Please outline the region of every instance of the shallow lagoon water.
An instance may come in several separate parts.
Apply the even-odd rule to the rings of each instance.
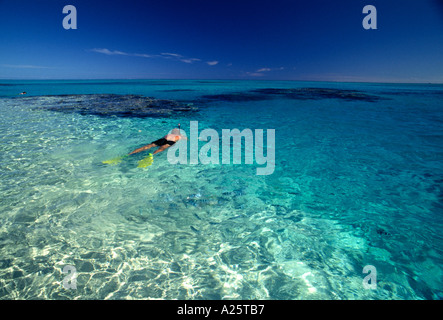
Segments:
[[[1,82],[10,86],[0,86],[1,177],[0,196],[0,299],[441,299],[443,284],[442,260],[443,184],[443,132],[442,85],[357,84],[253,81],[164,81],[89,81]],[[179,122],[188,133],[190,121],[199,121],[199,129],[276,129],[276,165],[273,175],[256,176],[257,165],[170,165],[165,153],[155,157],[154,164],[146,169],[137,169],[137,163],[145,154],[136,155],[115,166],[105,166],[100,162],[129,152],[164,135]],[[104,94],[103,104],[107,103],[106,94],[136,95],[176,101],[180,105],[192,105],[193,111],[142,117],[133,114],[104,116],[86,112],[57,112],[50,108],[64,95]],[[365,265],[373,265],[377,271],[377,290],[363,288]],[[78,275],[76,289],[65,289],[63,267],[73,265]],[[81,105],[86,107],[91,96],[82,96]],[[26,90],[28,96],[16,96]]]

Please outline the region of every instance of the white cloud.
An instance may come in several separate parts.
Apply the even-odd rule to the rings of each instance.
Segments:
[[[246,72],[247,75],[255,77],[259,77],[264,76],[264,74],[259,72]]]
[[[253,72],[246,72],[246,75],[254,77],[260,77],[265,75],[265,73],[273,71],[284,70],[284,67],[274,68],[263,67]]]
[[[112,51],[108,49],[104,48],[93,48],[95,49],[91,49],[91,51],[108,55],[128,55],[130,54],[120,51]]]
[[[259,69],[254,72],[257,72],[259,73],[264,72],[268,72],[273,71],[284,70],[284,67],[275,68],[271,68],[266,67]]]
[[[275,68],[263,67],[256,70],[257,71],[249,72],[245,72],[246,75],[253,77],[259,77],[266,76],[264,75],[268,72],[275,71],[284,70],[284,67]]]
[[[170,59],[183,62],[184,63],[191,64],[195,62],[202,61],[201,59],[197,58],[189,58],[177,53],[171,53],[167,52],[153,55],[151,54],[137,53],[130,53],[114,50],[114,51],[104,48],[95,48],[88,51],[90,51],[107,55],[117,55],[130,56],[148,58],[159,58]],[[211,66],[215,65],[219,63],[218,61],[208,61],[207,64]]]
[[[136,53],[131,55],[138,57],[151,58],[155,57],[155,55],[145,54],[140,54]]]
[[[116,50],[112,51],[108,49],[104,48],[93,48],[95,49],[91,49],[90,51],[107,55],[117,55],[130,56],[139,57],[150,58],[157,57],[154,55],[147,54],[141,53],[129,53],[121,51]]]
[[[178,58],[182,58],[183,56],[179,54],[173,53],[161,53],[161,55],[165,56],[169,56]]]
[[[201,61],[201,59],[195,58],[187,58],[180,54],[174,53],[161,53],[162,56],[169,59],[175,59],[182,62],[186,63],[191,64],[197,61]]]
[[[185,63],[192,64],[192,63],[197,61],[201,61],[201,59],[195,58],[182,58],[184,59],[179,59],[180,61]]]
[[[49,69],[53,67],[42,66],[32,65],[15,65],[7,64],[3,64],[0,66],[10,68],[27,69]]]

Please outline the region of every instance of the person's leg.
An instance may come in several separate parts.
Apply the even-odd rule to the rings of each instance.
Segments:
[[[156,150],[153,154],[153,155],[163,151],[171,146],[168,144],[166,144],[162,146]]]
[[[150,148],[158,146],[154,143],[151,143],[135,150],[128,154],[130,155],[146,150],[150,149]]]

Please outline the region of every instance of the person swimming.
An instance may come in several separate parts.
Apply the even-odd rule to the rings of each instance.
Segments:
[[[186,137],[182,136],[180,133],[180,124],[178,124],[178,128],[174,128],[171,132],[163,137],[135,150],[128,154],[130,155],[144,151],[149,149],[153,147],[160,147],[152,154],[156,154],[165,150],[176,143],[178,141],[182,139],[186,139]]]

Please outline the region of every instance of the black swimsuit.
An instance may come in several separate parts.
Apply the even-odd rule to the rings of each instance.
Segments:
[[[151,143],[154,144],[157,146],[162,146],[166,144],[169,144],[171,146],[177,142],[175,141],[171,141],[164,139],[166,138],[162,138],[155,141]]]

